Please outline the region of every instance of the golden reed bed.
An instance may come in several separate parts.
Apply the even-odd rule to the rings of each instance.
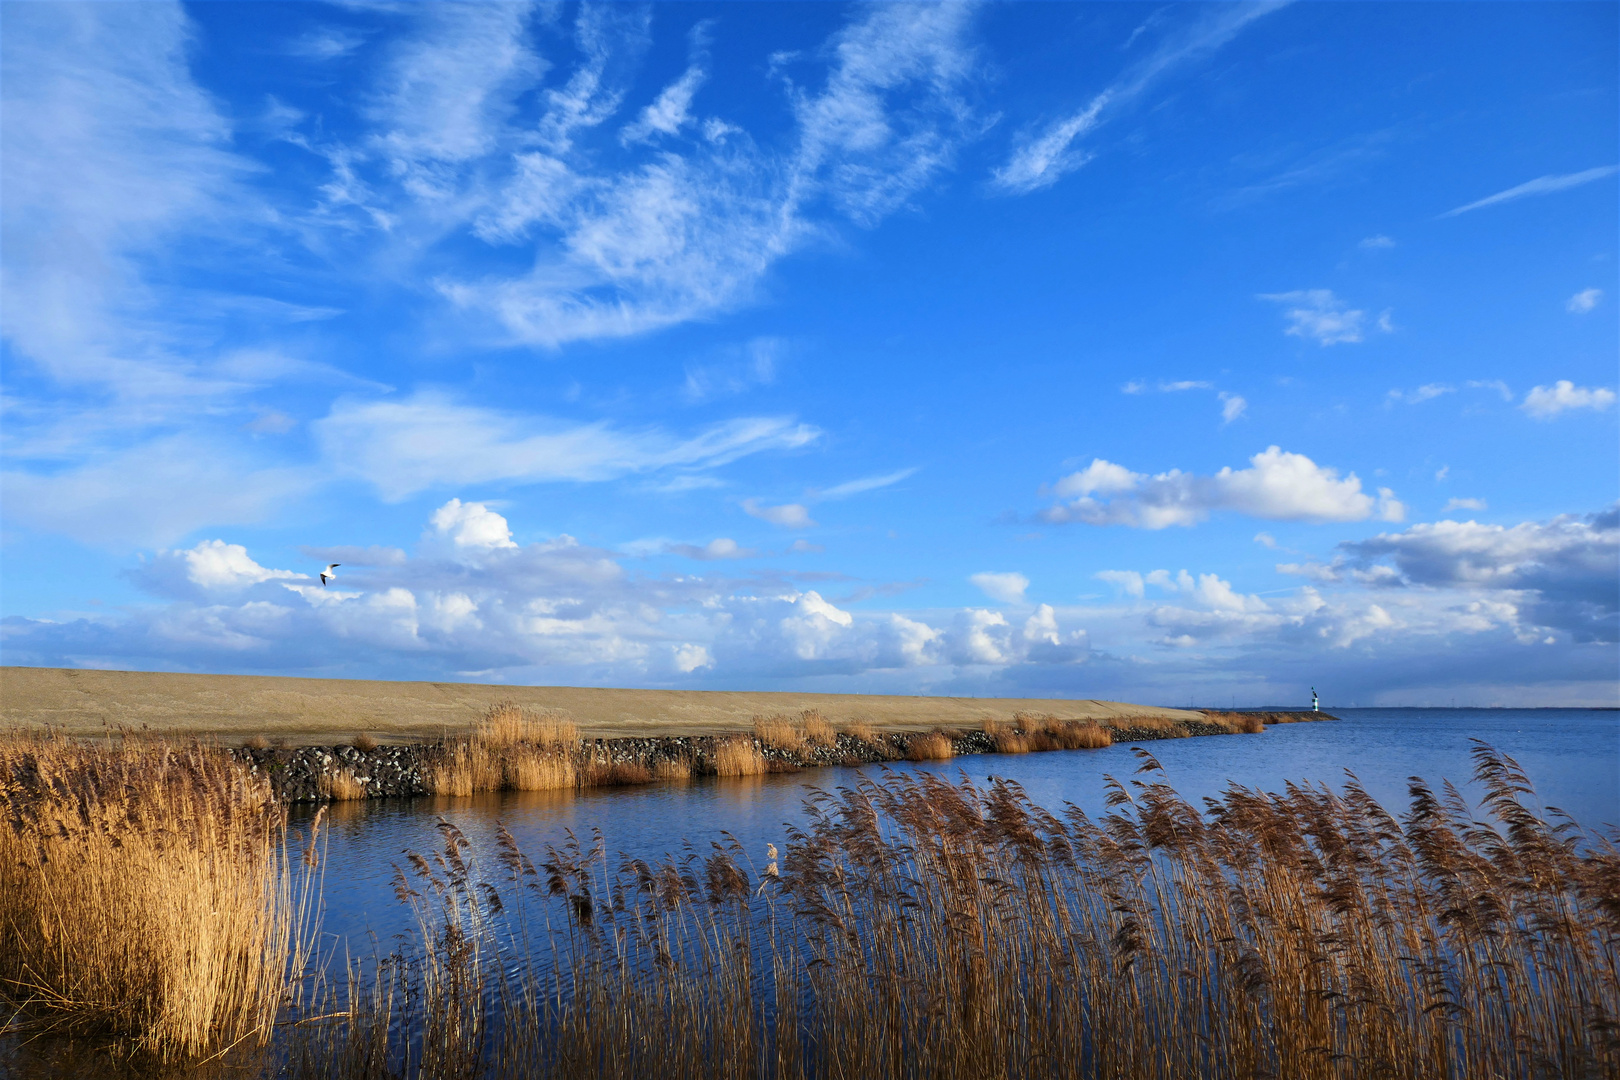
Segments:
[[[186,1062],[232,1050],[233,1072],[336,1078],[593,1076],[1608,1077],[1620,1072],[1620,859],[1610,838],[1537,816],[1523,801],[1530,784],[1513,762],[1479,746],[1475,769],[1486,794],[1479,811],[1415,781],[1407,813],[1396,819],[1352,782],[1339,792],[1301,785],[1273,795],[1234,787],[1202,813],[1175,795],[1144,750],[1140,781],[1111,781],[1106,817],[1037,808],[1011,783],[981,788],[925,774],[867,779],[815,799],[808,823],[754,863],[733,843],[671,863],[610,859],[599,842],[525,854],[507,833],[487,852],[443,822],[440,848],[401,860],[396,885],[421,930],[397,961],[296,994],[313,926],[312,876],[262,792],[211,752],[132,743],[111,754],[51,740],[0,741],[9,822],[0,833],[0,984],[17,1038],[47,1029],[120,1040],[125,1052]]]

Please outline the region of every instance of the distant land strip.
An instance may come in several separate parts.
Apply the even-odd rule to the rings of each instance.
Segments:
[[[380,743],[410,743],[468,735],[493,704],[507,700],[527,709],[553,711],[571,718],[586,739],[710,736],[750,731],[756,717],[816,711],[835,724],[863,721],[893,732],[975,728],[987,720],[1006,721],[1022,711],[1064,720],[1105,720],[1124,717],[1153,717],[1181,721],[1202,721],[1205,712],[1098,700],[940,697],[771,692],[618,689],[141,672],[0,666],[0,727],[51,730],[68,737],[93,737],[131,730],[172,738],[195,738],[237,746],[257,736],[288,745],[335,745],[366,734]]]

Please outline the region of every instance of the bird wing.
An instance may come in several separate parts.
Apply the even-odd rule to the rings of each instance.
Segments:
[[[322,584],[326,586],[327,580],[327,574],[323,573],[319,575]]]

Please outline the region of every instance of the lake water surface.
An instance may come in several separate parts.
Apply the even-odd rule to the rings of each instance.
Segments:
[[[982,783],[991,775],[1020,782],[1035,802],[1055,810],[1071,802],[1095,816],[1104,812],[1105,777],[1131,778],[1139,763],[1134,747],[1153,753],[1178,791],[1196,804],[1232,783],[1276,792],[1288,781],[1314,781],[1338,787],[1348,769],[1392,813],[1407,810],[1407,777],[1420,776],[1436,785],[1450,779],[1474,802],[1470,739],[1480,739],[1518,760],[1534,782],[1542,805],[1560,808],[1589,828],[1620,825],[1620,710],[1354,709],[1337,711],[1338,721],[1270,726],[1261,734],[1163,740],[1099,750],[963,757],[950,762],[888,764],[893,772],[933,771]],[[879,765],[859,769],[821,768],[790,775],[568,792],[503,793],[465,798],[426,798],[333,804],[326,842],[324,931],[340,953],[368,954],[414,924],[389,884],[406,851],[428,852],[442,843],[435,825],[441,817],[459,827],[479,850],[492,853],[495,828],[503,823],[537,862],[548,844],[563,844],[570,830],[587,844],[594,829],[601,832],[614,867],[620,853],[651,860],[679,852],[687,841],[703,852],[729,832],[762,867],[766,843],[785,844],[785,823],[805,820],[804,800],[813,788],[831,789],[879,772]],[[300,826],[314,811],[300,811]]]

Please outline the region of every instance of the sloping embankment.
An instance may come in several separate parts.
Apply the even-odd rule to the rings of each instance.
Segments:
[[[95,737],[126,729],[172,738],[197,738],[237,746],[256,736],[296,746],[343,744],[364,733],[384,743],[406,743],[465,736],[494,702],[568,715],[586,738],[702,736],[750,731],[755,717],[816,711],[836,725],[862,720],[885,732],[976,728],[988,720],[1005,722],[1018,712],[1040,713],[1064,720],[1108,720],[1127,716],[1201,721],[1203,712],[1104,701],[536,687],[436,682],[403,682],[5,667],[0,668],[0,727],[49,728],[70,737]]]

